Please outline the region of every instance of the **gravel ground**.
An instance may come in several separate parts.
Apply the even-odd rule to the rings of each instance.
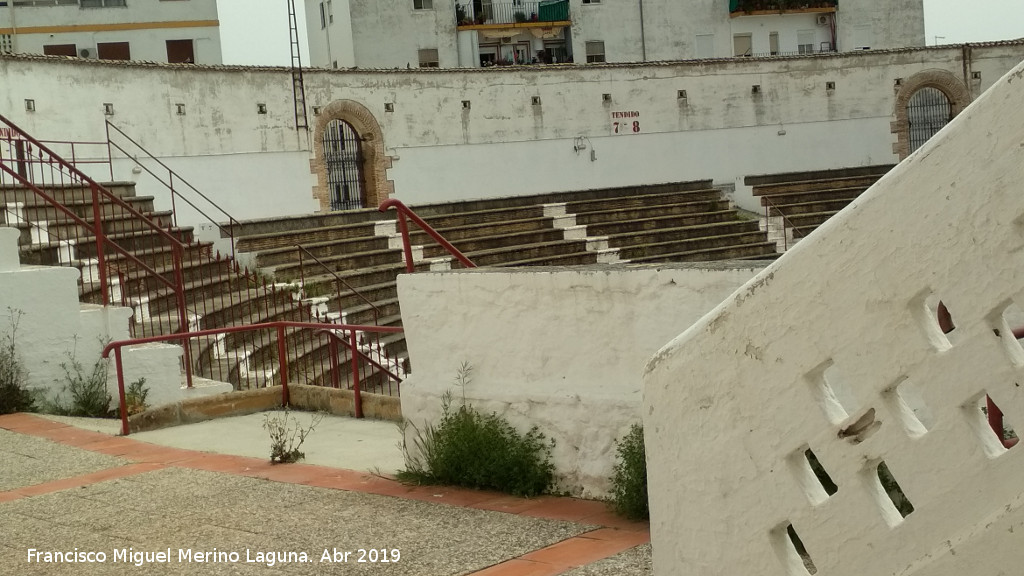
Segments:
[[[3,462],[0,466],[0,492],[94,472],[105,469],[124,465],[129,463],[119,458],[93,453],[59,444],[48,440],[15,433],[0,429],[0,458]]]
[[[589,565],[581,567],[565,573],[563,576],[650,576],[652,573],[651,544],[645,544]]]
[[[0,504],[0,522],[4,535],[0,544],[0,566],[20,575],[111,574],[199,574],[210,575],[330,574],[345,573],[430,576],[459,576],[585,532],[592,527],[374,495],[316,488],[194,470],[169,468],[71,490]],[[91,564],[27,564],[27,549],[105,551],[107,562]],[[112,562],[115,548],[151,552],[171,550],[171,562],[148,564],[141,570],[129,564]],[[203,563],[179,562],[178,549],[239,553],[238,562]],[[307,563],[245,562],[261,552],[306,552]],[[358,563],[359,549],[400,550],[400,560],[395,563]],[[351,552],[344,566],[320,561],[325,549]],[[647,574],[645,572],[578,572],[582,574]]]

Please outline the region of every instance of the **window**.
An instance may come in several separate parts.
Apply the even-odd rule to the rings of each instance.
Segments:
[[[413,8],[416,10],[433,10],[433,0],[413,0]]]
[[[80,4],[82,8],[117,7],[126,7],[126,0],[81,0]]]
[[[327,24],[326,19],[326,13],[325,6],[322,1],[319,6],[320,10],[320,17],[321,29],[325,29]]]
[[[44,55],[65,56],[70,56],[74,57],[78,56],[76,44],[62,44],[60,45],[44,45],[43,49]]]
[[[770,55],[779,55],[779,32],[770,32],[769,37],[769,47]]]
[[[606,61],[604,41],[588,41],[585,43],[586,51],[586,63],[602,63]]]
[[[935,87],[924,87],[913,94],[910,98],[907,107],[910,142],[909,152],[913,152],[922,145],[948,123],[953,118],[953,110],[950,100],[945,93]]]
[[[695,56],[700,59],[711,58],[715,57],[714,50],[714,34],[707,34],[705,35],[697,35],[695,42],[696,52]]]
[[[0,53],[13,53],[13,42],[12,35],[8,34],[0,34]]]
[[[582,4],[600,4],[601,2],[601,0],[582,0]]]
[[[439,67],[439,63],[438,50],[436,49],[421,49],[418,51],[419,67],[424,68],[435,68]]]
[[[99,59],[108,60],[131,60],[129,42],[111,42],[109,43],[97,43],[97,55]]]
[[[798,51],[800,54],[813,53],[815,52],[815,45],[814,47],[816,33],[812,30],[801,30],[797,32],[798,42]]]
[[[734,37],[734,56],[740,57],[745,56],[752,56],[752,34],[736,34]]]
[[[195,63],[195,58],[193,42],[190,38],[186,40],[166,40],[167,61],[170,63]]]

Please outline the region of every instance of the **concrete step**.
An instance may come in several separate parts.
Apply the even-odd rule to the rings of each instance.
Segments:
[[[861,187],[848,187],[823,190],[782,194],[778,194],[767,197],[761,197],[760,201],[762,206],[768,206],[772,205],[779,206],[809,202],[836,200],[845,200],[848,202],[859,196],[867,188]]]
[[[22,231],[18,244],[25,245],[35,243],[43,236],[65,240],[84,237],[92,237],[94,232],[90,218],[88,227],[68,218],[63,218],[42,223],[21,222],[12,226]],[[143,222],[133,215],[107,216],[100,221],[105,234],[126,233],[143,228]],[[168,211],[146,213],[146,215],[153,223],[161,229],[166,229],[173,226],[173,213]],[[144,228],[151,228],[147,223]]]
[[[588,226],[588,232],[591,225],[613,222],[625,222],[637,220],[704,213],[721,212],[729,209],[728,201],[721,200],[710,200],[658,206],[631,208],[627,208],[599,211],[576,215],[576,224]]]
[[[796,215],[826,212],[836,213],[849,205],[850,200],[841,199],[839,200],[817,201],[793,204],[789,204],[768,208],[769,215],[774,216],[781,216],[785,215],[788,219]]]
[[[489,222],[437,229],[440,234],[450,242],[456,243],[460,240],[499,235],[552,229],[553,218],[549,217],[540,217],[499,222]],[[410,232],[410,242],[415,245],[427,245],[435,242],[430,236],[417,228],[412,228]]]
[[[470,212],[461,212],[449,214],[436,215],[423,218],[430,226],[438,230],[448,228],[479,224],[511,221],[544,217],[546,211],[541,204],[527,206],[493,209]]]
[[[728,222],[669,228],[659,228],[647,231],[631,232],[607,235],[609,246],[622,248],[640,245],[679,241],[712,237],[727,234],[748,233],[746,232],[759,233],[759,225],[757,221],[734,221]]]
[[[278,217],[263,219],[248,220],[232,225],[228,223],[221,223],[222,230],[221,237],[228,237],[227,230],[232,230],[235,240],[252,235],[265,236],[302,230],[309,230],[386,220],[394,220],[396,215],[383,213],[374,208],[355,210],[327,212],[296,216]]]
[[[453,245],[465,254],[480,252],[492,249],[561,241],[565,239],[565,232],[560,229],[549,229],[544,230],[494,235],[454,241],[449,238]],[[435,258],[445,256],[449,254],[443,247],[436,243],[431,242],[423,246],[424,259]]]
[[[397,282],[393,280],[388,282],[363,286],[357,289],[359,296],[348,290],[343,284],[340,289],[335,289],[334,284],[330,285],[330,292],[321,294],[330,298],[328,306],[331,311],[346,311],[353,307],[365,304],[364,298],[374,303],[397,297]]]
[[[92,197],[91,188],[81,185],[47,185],[40,188],[59,203],[63,203]],[[35,191],[27,187],[19,185],[0,185],[0,199],[4,202],[28,202],[41,198]],[[112,182],[99,184],[116,197],[124,199],[136,196],[135,184],[130,182]]]
[[[761,242],[754,244],[747,244],[695,250],[633,258],[629,261],[634,263],[655,262],[689,262],[740,259],[760,259],[764,257],[774,257],[776,253],[775,243],[769,242]]]
[[[387,237],[370,236],[333,240],[302,245],[305,250],[314,257],[326,262],[327,258],[389,249],[389,242]],[[256,265],[261,268],[272,268],[286,264],[298,264],[302,259],[306,272],[316,273],[321,266],[314,260],[294,246],[268,249],[259,251],[256,256]]]
[[[529,258],[511,260],[493,266],[506,267],[558,266],[566,266],[589,265],[597,264],[600,257],[598,252],[588,251],[590,252],[577,252],[565,254],[551,255]]]
[[[843,188],[859,187],[865,189],[874,184],[881,176],[870,175],[844,178],[837,178],[801,181],[759,185],[753,187],[753,196],[771,196],[783,194],[810,192]]]
[[[371,325],[378,325],[381,319],[401,314],[399,302],[397,295],[395,297],[381,300],[374,301],[372,306],[361,303],[344,309],[345,315],[345,324],[373,326]]]
[[[172,238],[181,244],[190,244],[193,240],[193,231],[192,226],[159,231],[151,229],[111,234],[105,237],[108,241],[131,253],[144,253],[161,248],[171,246]],[[76,247],[76,255],[80,259],[97,257],[97,244],[92,236],[87,237],[79,238]],[[104,251],[109,254],[116,251],[107,244]],[[169,234],[170,238],[163,233]]]
[[[38,198],[14,209],[8,206],[6,210],[0,210],[0,216],[4,217],[6,223],[13,223],[17,220],[12,211],[20,215],[20,220],[35,222],[68,219],[67,212],[47,203],[43,198]],[[94,211],[92,199],[68,202],[61,205],[69,212],[89,222],[94,219]],[[133,196],[122,200],[136,212],[145,213],[154,212],[154,198],[150,196]],[[123,206],[114,203],[108,199],[102,199],[99,205],[101,217],[131,214]]]
[[[566,212],[573,214],[577,214],[633,208],[639,208],[690,203],[694,202],[723,200],[721,190],[708,188],[700,190],[686,191],[675,191],[657,194],[649,194],[616,198],[599,199],[580,201],[574,201],[566,203]]]
[[[839,211],[824,211],[820,212],[811,212],[791,215],[787,215],[786,220],[789,227],[815,227],[823,223],[836,214]]]
[[[746,186],[756,186],[797,182],[832,180],[868,176],[877,179],[892,169],[894,165],[886,164],[884,165],[860,166],[835,169],[791,172],[748,176],[743,179]]]
[[[587,224],[587,235],[604,236],[622,236],[630,234],[640,234],[647,231],[654,231],[677,228],[719,224],[730,224],[745,221],[739,219],[736,212],[732,210],[723,210],[723,211],[685,215],[671,215],[663,217],[648,218],[622,221],[614,221],[606,223]]]
[[[366,221],[354,223],[331,226],[256,234],[241,237],[236,240],[236,250],[240,252],[255,252],[279,248],[284,248],[330,241],[374,236],[379,221]]]
[[[593,189],[575,191],[544,193],[532,195],[485,199],[477,199],[444,203],[410,205],[412,210],[422,217],[465,212],[472,212],[555,203],[577,202],[597,199],[622,198],[645,195],[700,190],[711,188],[711,180],[693,181],[634,186]]]
[[[337,272],[341,272],[388,265],[401,264],[403,260],[403,252],[399,249],[384,249],[327,257],[320,260],[331,270]],[[278,281],[287,281],[300,278],[302,270],[298,263],[289,263],[277,266],[269,270]]]
[[[715,236],[694,238],[629,246],[621,248],[619,253],[620,258],[632,261],[654,256],[693,252],[710,249],[715,249],[741,245],[762,243],[767,241],[765,233],[756,230],[751,232],[732,233]]]
[[[560,240],[556,241],[490,249],[470,253],[466,256],[478,266],[495,266],[514,261],[548,258],[555,256],[587,252],[587,240]]]

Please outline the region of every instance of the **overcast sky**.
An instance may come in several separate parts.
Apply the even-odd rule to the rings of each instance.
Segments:
[[[217,0],[221,25],[223,58],[226,64],[272,65],[290,65],[290,57],[287,0]],[[1014,39],[1024,37],[1024,0],[924,0],[927,45]],[[305,42],[304,0],[296,0],[298,23],[302,44],[303,63],[308,64]],[[901,0],[878,0],[882,2],[892,2]]]

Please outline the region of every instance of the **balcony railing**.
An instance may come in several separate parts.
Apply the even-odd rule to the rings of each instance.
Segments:
[[[518,25],[527,26],[548,23],[570,21],[568,0],[544,0],[537,2],[514,0],[510,2],[461,2],[456,5],[456,22],[459,27],[491,24],[506,25]]]
[[[730,0],[730,13],[736,15],[767,12],[771,13],[830,12],[837,10],[838,0]]]

